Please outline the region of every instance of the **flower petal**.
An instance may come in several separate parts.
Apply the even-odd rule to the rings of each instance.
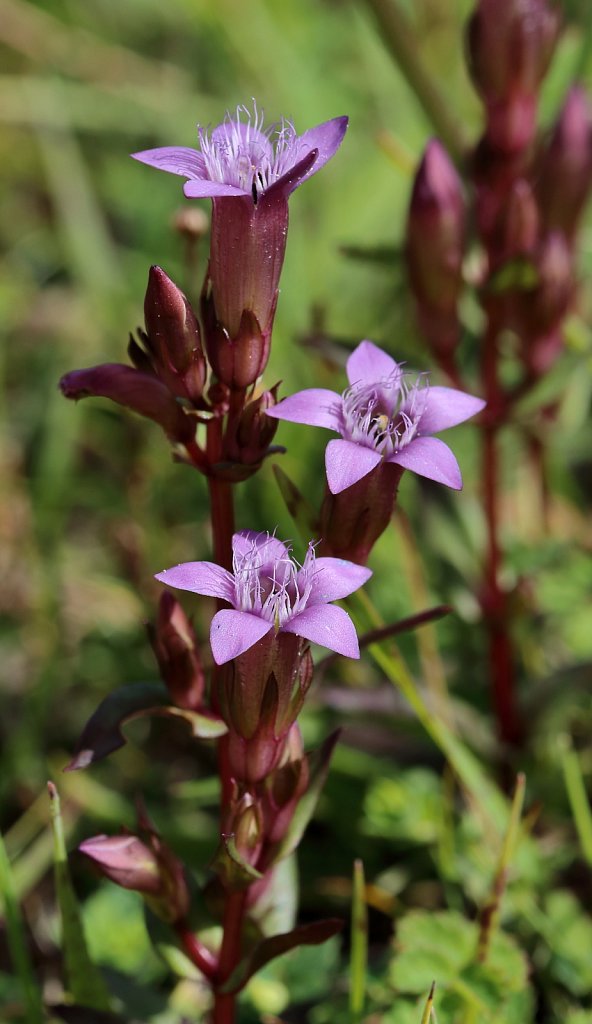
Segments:
[[[374,450],[343,439],[336,439],[329,442],[325,454],[325,462],[328,486],[331,493],[337,494],[356,483],[370,472],[381,460],[381,455]]]
[[[359,647],[357,635],[351,618],[342,608],[332,605],[317,605],[307,608],[283,625],[281,631],[295,634],[338,653],[351,658],[359,658]]]
[[[267,415],[278,419],[331,429],[340,432],[340,422],[341,396],[327,389],[305,389],[288,397],[266,411]]]
[[[384,379],[396,375],[400,375],[400,367],[393,358],[368,340],[364,340],[357,347],[348,359],[346,364],[347,374],[350,385],[357,383],[377,384]]]
[[[289,552],[288,547],[274,536],[266,532],[246,530],[242,530],[234,534],[232,540],[233,553],[241,555],[249,554],[256,550],[261,564],[281,562],[289,558]]]
[[[217,564],[206,561],[183,563],[159,573],[154,577],[168,586],[189,591],[203,595],[220,598],[232,603],[234,599],[234,577],[226,570]]]
[[[246,191],[237,187],[223,183],[214,181],[204,177],[205,178],[194,178],[186,182],[183,188],[184,193],[187,198],[216,198],[218,197],[251,196],[250,190]]]
[[[480,412],[486,405],[485,401],[480,398],[452,388],[435,386],[426,389],[425,407],[419,422],[419,430],[422,435],[435,433],[461,423]]]
[[[311,590],[307,605],[309,607],[319,604],[327,603],[347,597],[364,584],[372,575],[372,571],[365,567],[344,559],[329,557],[316,557]]]
[[[318,154],[315,163],[309,172],[304,176],[303,180],[313,175],[325,165],[333,156],[341,144],[348,125],[348,116],[341,116],[325,122],[304,132],[298,139],[299,150],[303,151],[305,147],[318,150]]]
[[[239,656],[263,638],[272,628],[272,623],[251,613],[229,609],[225,609],[216,613],[211,623],[210,636],[210,643],[214,660],[217,665],[221,665]]]
[[[207,177],[203,156],[199,151],[186,147],[161,147],[131,154],[132,158],[161,170],[189,178],[198,178]]]
[[[445,443],[435,437],[417,437],[399,452],[387,459],[388,462],[397,464],[420,475],[457,490],[462,489],[462,478],[457,461],[453,453]]]
[[[273,203],[279,196],[285,199],[314,171],[310,169],[315,167],[319,152],[315,149],[307,151],[304,148],[304,155],[287,171],[267,188],[262,194],[266,201]]]

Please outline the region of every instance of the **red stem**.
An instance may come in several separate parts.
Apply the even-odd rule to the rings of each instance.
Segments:
[[[242,928],[248,890],[238,892],[227,892],[223,923],[223,937],[218,964],[217,979],[218,984],[224,984],[229,978],[240,959],[241,950]],[[234,1024],[236,994],[225,994],[215,991],[212,1024]]]
[[[490,676],[493,703],[500,740],[504,743],[516,745],[520,742],[522,732],[515,701],[514,659],[509,628],[509,613],[507,595],[500,581],[502,559],[499,535],[499,507],[500,491],[498,438],[503,409],[504,395],[498,380],[498,341],[499,327],[496,317],[490,309],[483,345],[483,361],[482,366],[484,390],[487,403],[486,419],[483,425],[483,481],[484,507],[487,530],[487,548],[485,572],[485,621],[488,637]]]
[[[216,562],[228,570],[232,572],[232,536],[234,532],[234,509],[232,484],[213,476],[209,476],[208,481],[210,497],[210,505],[213,540],[214,558]],[[222,460],[222,423],[221,418],[216,417],[208,423],[207,434],[207,450],[208,460],[211,466]]]
[[[175,929],[186,953],[191,961],[209,980],[213,980],[216,974],[218,964],[216,959],[210,951],[197,938],[184,921],[175,924]]]

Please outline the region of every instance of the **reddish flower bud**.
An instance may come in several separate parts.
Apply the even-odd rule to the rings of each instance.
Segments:
[[[462,285],[462,266],[465,242],[466,216],[461,182],[445,150],[437,140],[432,140],[427,147],[415,178],[410,204],[407,227],[407,255],[410,279],[417,304],[422,328],[431,347],[438,352],[451,352],[457,343],[459,331],[457,305]]]
[[[233,835],[236,849],[239,855],[249,864],[254,865],[257,861],[262,848],[264,835],[261,810],[251,794],[246,793],[242,796],[239,801],[232,805],[225,818],[223,832],[227,835]]]
[[[571,241],[575,233],[580,216],[592,186],[592,113],[588,99],[583,89],[577,86],[572,88],[568,95],[548,145],[541,159],[537,190],[542,214],[546,228],[562,230]]]
[[[271,337],[271,327],[266,331],[262,330],[256,317],[251,311],[245,310],[241,317],[236,335],[232,336],[223,324],[216,317],[214,304],[211,295],[206,292],[202,299],[202,311],[205,330],[207,352],[210,364],[219,381],[231,389],[241,390],[250,386],[261,376],[268,360]]]
[[[185,296],[160,267],[151,266],[144,305],[145,321],[150,347],[156,358],[156,370],[174,394],[196,402],[201,398],[206,378],[206,366],[201,344],[199,325],[188,301]]]
[[[265,822],[266,839],[270,843],[278,843],[286,833],[300,799],[306,790],[309,779],[308,761],[303,752],[302,739],[299,726],[295,723],[291,728],[285,743],[282,762],[266,780],[265,789],[262,805]]]
[[[536,128],[536,105],[539,85],[547,70],[558,34],[560,21],[557,9],[547,0],[480,0],[466,30],[470,73],[487,109],[487,137],[493,145],[508,153],[514,153],[527,147],[533,139]]]
[[[182,607],[170,592],[163,592],[160,599],[156,627],[150,630],[150,637],[154,652],[158,662],[162,676],[168,687],[174,702],[178,707],[197,711],[202,705],[204,686],[204,674],[194,630]]]
[[[78,849],[92,861],[103,875],[122,887],[140,892],[155,913],[165,921],[173,923],[185,917],[189,906],[189,895],[182,864],[162,841],[144,817],[140,823],[146,826],[146,843],[134,835],[107,836],[100,835],[84,841]]]
[[[159,894],[162,888],[159,863],[153,851],[135,835],[126,834],[118,836],[99,835],[86,840],[79,845],[79,850],[92,861],[102,874],[123,888],[154,895]]]
[[[91,396],[107,398],[157,422],[172,441],[186,443],[194,438],[196,425],[191,417],[187,416],[165,385],[155,377],[122,364],[102,364],[97,366],[69,372],[60,381],[60,388],[66,398],[79,399]]]

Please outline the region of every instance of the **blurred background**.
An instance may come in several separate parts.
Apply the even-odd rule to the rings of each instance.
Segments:
[[[283,380],[284,393],[308,386],[338,387],[346,351],[366,336],[418,370],[430,366],[415,326],[401,249],[414,168],[433,129],[378,25],[373,3],[357,0],[215,0],[92,0],[0,0],[0,333],[0,738],[2,753],[0,821],[48,990],[59,992],[59,962],[44,782],[53,777],[63,793],[68,844],[134,820],[133,798],[140,790],[172,844],[191,863],[203,867],[214,847],[216,791],[209,751],[196,753],[180,726],[135,723],[128,747],[87,773],[61,775],[82,726],[101,699],[117,685],[156,677],[143,624],[153,616],[159,589],[152,576],[166,565],[209,556],[208,504],[202,479],[172,461],[159,428],[103,401],[66,403],[56,384],[68,369],[125,359],[128,332],[140,326],[148,268],[156,262],[196,301],[205,269],[207,238],[190,243],[177,228],[184,201],[180,180],[133,162],[128,153],[159,145],[196,145],[196,125],[218,124],[226,111],[255,98],[268,123],[286,114],[300,131],[339,114],[349,113],[350,128],[337,158],[292,197],[289,239],[267,384]],[[457,866],[445,878],[442,824],[453,800],[441,786],[441,755],[370,663],[343,667],[339,689],[330,678],[313,695],[305,720],[306,740],[313,746],[337,723],[347,725],[323,805],[301,857],[303,914],[349,913],[351,860],[360,855],[375,886],[371,937],[378,950],[376,1005],[386,1021],[389,1017],[394,980],[387,981],[392,912],[397,904],[437,907],[443,887],[476,897],[486,889],[493,863],[469,827]],[[592,223],[590,210],[580,236],[580,298],[568,325],[566,353],[553,378],[560,410],[550,429],[550,502],[545,522],[526,460],[508,436],[507,506],[509,574],[516,580],[524,703],[539,727],[530,757],[535,799],[545,792],[554,860],[524,870],[533,887],[574,859],[565,793],[557,770],[556,736],[567,729],[582,743],[584,772],[592,771],[590,671],[592,564],[590,419]],[[450,494],[405,475],[398,528],[383,538],[374,556],[373,600],[390,621],[446,601],[456,614],[417,637],[403,637],[402,649],[413,671],[447,680],[460,731],[485,761],[493,751],[475,587],[483,533],[475,475],[478,438],[469,425],[449,435],[466,478],[463,495]],[[177,984],[177,1004],[166,1002],[167,972],[147,945],[139,899],[96,881],[75,861],[74,869],[94,952],[141,1020],[178,1021],[184,1001],[198,998]],[[479,136],[481,111],[464,67],[463,25],[473,6],[468,0],[411,0],[400,5],[412,20],[415,51],[459,129],[470,142]],[[282,1013],[288,1003],[314,1005],[317,1024],[337,1013],[339,941],[308,959],[253,982],[245,1014]],[[564,2],[565,28],[539,104],[542,129],[551,124],[576,73],[592,88],[591,17],[587,0]],[[239,491],[239,525],[295,534],[268,464]],[[323,434],[284,424],[277,439],[289,449],[280,464],[314,500],[322,495]],[[576,956],[577,938],[548,983],[550,1021],[591,995],[592,969]],[[468,297],[463,313],[469,378],[480,308]],[[521,929],[531,950],[559,926],[550,920]],[[0,945],[0,1003],[16,999],[4,950]],[[209,608],[187,598],[199,632],[207,633]],[[134,976],[142,966],[152,992],[144,996]]]

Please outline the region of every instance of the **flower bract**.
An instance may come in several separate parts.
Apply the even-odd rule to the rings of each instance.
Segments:
[[[214,659],[218,666],[238,657],[273,631],[291,633],[348,657],[359,658],[359,648],[354,626],[346,611],[330,603],[348,596],[365,583],[373,573],[366,568],[342,559],[315,556],[314,545],[310,542],[302,566],[297,563],[287,545],[267,533],[243,531],[233,536],[233,573],[208,561],[184,563],[158,574],[156,578],[167,585],[224,600],[231,607],[217,611],[211,623],[210,641]]]
[[[463,422],[483,409],[486,403],[481,399],[451,388],[430,385],[427,376],[412,377],[389,355],[366,339],[356,348],[347,361],[348,388],[340,395],[327,389],[308,389],[288,397],[267,411],[267,415],[289,421],[327,428],[340,434],[341,438],[330,441],[326,450],[326,470],[329,489],[335,495],[358,482],[384,460],[455,489],[462,488],[462,479],[456,458],[448,446],[432,434]]]

